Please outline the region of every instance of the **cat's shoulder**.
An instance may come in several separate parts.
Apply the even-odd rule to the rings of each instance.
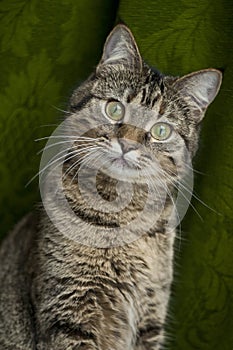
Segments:
[[[1,264],[5,260],[15,259],[17,255],[25,256],[28,251],[29,250],[33,240],[34,240],[36,235],[38,224],[38,220],[36,212],[30,212],[21,219],[15,226],[6,236],[1,243],[0,248],[0,258]]]

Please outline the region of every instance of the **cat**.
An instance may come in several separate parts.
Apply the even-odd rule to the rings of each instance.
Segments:
[[[200,125],[208,106],[214,99],[220,89],[222,74],[218,69],[205,69],[180,77],[165,76],[147,65],[143,60],[131,31],[124,24],[118,24],[109,35],[105,43],[102,57],[95,70],[85,82],[75,90],[71,97],[63,137],[64,143],[71,139],[71,145],[65,155],[55,158],[55,162],[61,159],[63,191],[58,195],[66,200],[72,213],[63,208],[63,202],[55,199],[43,201],[44,205],[22,219],[4,241],[0,251],[1,264],[0,277],[0,350],[155,350],[162,349],[165,336],[165,327],[169,297],[173,273],[173,248],[176,232],[176,199],[178,185],[191,167],[189,163],[197,151]],[[48,186],[44,193],[45,197],[50,193]],[[77,175],[84,170],[83,177]],[[82,195],[84,190],[88,202]],[[96,194],[91,190],[96,186]],[[56,171],[54,166],[52,176]]]

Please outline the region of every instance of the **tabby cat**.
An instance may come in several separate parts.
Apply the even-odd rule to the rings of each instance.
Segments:
[[[72,141],[50,164],[62,166],[62,192],[71,212],[63,208],[63,201],[50,197],[49,187],[44,192],[46,204],[24,217],[2,244],[0,252],[1,263],[0,278],[0,350],[150,350],[162,349],[165,335],[164,329],[173,271],[173,246],[176,233],[177,217],[176,198],[182,180],[191,168],[189,161],[197,151],[200,123],[209,104],[214,100],[221,83],[222,73],[215,69],[206,69],[180,77],[165,76],[148,66],[141,57],[135,41],[129,29],[124,25],[117,25],[106,40],[102,57],[94,72],[72,95],[65,121],[65,126],[60,144]],[[49,175],[54,176],[56,169],[55,165]],[[46,148],[54,149],[56,142]],[[84,176],[79,176],[84,170]]]

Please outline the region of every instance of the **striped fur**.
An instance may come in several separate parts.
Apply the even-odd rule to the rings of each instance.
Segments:
[[[0,350],[161,350],[164,339],[164,327],[173,272],[173,245],[175,237],[175,227],[167,227],[172,211],[172,200],[166,193],[167,199],[160,218],[149,231],[141,232],[140,238],[127,244],[120,246],[101,248],[86,246],[71,240],[58,231],[42,208],[34,215],[30,214],[19,223],[1,246],[0,297]],[[120,25],[115,28],[106,41],[103,56],[94,73],[73,93],[70,102],[67,131],[72,135],[81,128],[82,123],[89,126],[89,132],[85,135],[93,138],[102,137],[104,153],[110,147],[119,148],[120,139],[141,144],[158,159],[164,172],[163,187],[174,193],[173,183],[186,173],[185,150],[193,157],[197,149],[200,123],[208,105],[214,98],[220,86],[221,74],[213,69],[197,72],[182,78],[164,76],[143,62],[131,33],[125,26]],[[65,193],[70,205],[80,220],[77,231],[92,237],[104,234],[106,227],[122,227],[130,222],[144,206],[147,192],[143,184],[135,184],[132,201],[118,213],[105,213],[87,206],[83,200],[74,174],[78,167],[74,167],[64,180]],[[125,119],[120,123],[107,123],[94,130],[90,115],[93,111],[104,119],[104,106],[108,100],[118,100],[125,106]],[[99,194],[109,203],[116,198],[116,181],[106,173],[100,172],[97,183]],[[167,142],[154,142],[149,131],[153,123],[162,120],[170,123],[176,135]],[[65,223],[67,219],[63,214],[63,209],[54,203],[54,212]],[[138,161],[142,164],[150,161],[142,151]],[[84,232],[84,221],[92,223],[92,227],[89,232]],[[65,172],[71,166],[74,159],[66,160],[64,167]],[[157,177],[152,174],[152,181],[160,187]],[[150,220],[149,214],[145,214],[143,220]]]

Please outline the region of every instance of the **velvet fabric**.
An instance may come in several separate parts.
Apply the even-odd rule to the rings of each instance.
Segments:
[[[1,69],[0,94],[0,231],[2,236],[14,225],[23,214],[31,210],[39,198],[38,177],[26,187],[27,182],[38,172],[40,156],[36,154],[44,145],[46,140],[36,141],[33,140],[49,136],[64,114],[61,110],[65,110],[67,101],[74,87],[87,77],[99,60],[103,43],[114,23],[121,21],[127,24],[133,32],[141,52],[146,61],[164,73],[174,75],[183,75],[196,70],[210,67],[224,69],[223,85],[219,94],[209,109],[203,122],[200,147],[194,163],[195,173],[195,195],[190,208],[177,235],[175,274],[168,321],[168,333],[167,348],[175,350],[231,350],[233,346],[233,168],[232,160],[233,144],[233,92],[232,88],[233,74],[233,2],[229,0],[186,0],[121,0],[118,8],[118,1],[114,0],[39,0],[1,0],[0,5],[0,63]]]

